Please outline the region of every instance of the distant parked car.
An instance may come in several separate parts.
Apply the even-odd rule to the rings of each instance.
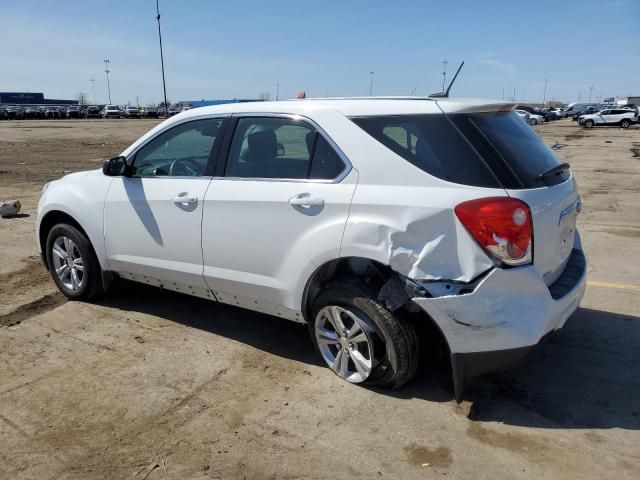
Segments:
[[[66,108],[66,117],[69,118],[81,118],[82,116],[82,110],[80,106],[76,105],[73,105]]]
[[[99,106],[93,105],[89,105],[85,111],[84,114],[85,118],[100,118],[101,116],[101,111]]]
[[[540,115],[528,112],[524,110],[515,110],[515,112],[529,124],[531,125],[535,125],[540,123],[544,123],[544,117]]]
[[[121,114],[120,108],[116,105],[106,105],[102,111],[102,117],[105,118],[120,118]]]
[[[139,110],[137,107],[133,106],[125,106],[122,110],[122,115],[126,118],[139,118]]]
[[[19,120],[24,118],[24,110],[20,107],[11,105],[6,107],[5,113],[8,120]]]
[[[54,106],[47,106],[49,107],[45,107],[44,114],[44,118],[49,119],[56,119],[61,118],[61,113],[58,107]]]
[[[25,109],[23,115],[25,119],[39,119],[44,118],[44,109],[38,106],[30,106]]]
[[[608,109],[592,114],[588,114],[580,117],[581,123],[586,128],[591,128],[595,126],[617,125],[623,128],[628,128],[630,125],[638,123],[638,116],[636,112],[630,109]]]
[[[170,117],[179,113],[181,113],[181,109],[177,107],[169,107],[167,116]]]
[[[143,118],[159,118],[159,112],[157,108],[153,107],[141,107],[140,110],[140,117]]]

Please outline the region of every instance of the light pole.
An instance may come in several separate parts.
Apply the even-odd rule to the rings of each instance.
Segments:
[[[109,104],[111,104],[110,87],[109,75],[110,69],[109,71],[108,65],[110,62],[109,58],[104,60],[105,66],[105,71],[107,79],[108,92],[108,96]]]
[[[373,88],[373,77],[375,73],[376,72],[370,71],[370,89],[369,96],[372,96]]]
[[[276,96],[275,100],[278,101],[279,99],[279,88],[280,84],[278,83],[276,83]]]
[[[96,103],[95,96],[95,78],[91,78],[90,80],[92,84],[93,101],[94,105]]]
[[[445,91],[446,75],[446,67],[448,63],[447,59],[443,60],[443,80],[442,89],[443,93]]]
[[[592,97],[592,92],[594,87],[592,86],[590,86],[589,89],[589,103],[591,103]]]
[[[158,27],[159,41],[161,61],[162,77],[163,84],[164,102],[164,108],[166,113],[168,111],[166,90],[165,75],[164,69],[163,52],[162,44],[161,31],[160,20],[161,16],[159,12],[159,7],[158,0],[156,0],[157,13],[156,20],[157,18]]]
[[[548,79],[545,79],[545,84],[543,98],[543,107],[545,106],[546,100],[546,95]]]

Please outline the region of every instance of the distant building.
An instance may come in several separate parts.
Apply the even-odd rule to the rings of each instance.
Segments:
[[[259,102],[264,100],[256,99],[231,99],[209,100],[205,100],[203,99],[198,101],[194,100],[188,101],[184,100],[179,102],[178,101],[179,105],[194,108],[206,106],[227,104],[236,103]]]
[[[65,105],[78,104],[78,100],[45,99],[43,93],[19,92],[0,92],[0,104],[38,105]]]

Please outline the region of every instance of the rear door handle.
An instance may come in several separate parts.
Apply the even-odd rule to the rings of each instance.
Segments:
[[[178,194],[173,197],[173,201],[174,203],[186,205],[199,203],[198,202],[198,197],[192,196],[191,196],[187,193],[182,193]]]
[[[289,199],[289,204],[293,206],[311,207],[314,206],[324,206],[324,199],[320,198],[313,197],[310,193],[304,193],[295,196]]]

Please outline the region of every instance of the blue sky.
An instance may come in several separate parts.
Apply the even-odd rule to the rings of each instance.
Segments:
[[[292,98],[302,89],[310,96],[369,95],[370,70],[375,72],[373,90],[376,95],[409,95],[415,88],[418,95],[426,95],[442,89],[442,60],[447,58],[449,73],[464,59],[466,63],[452,95],[497,98],[511,98],[516,90],[516,101],[540,102],[548,78],[547,98],[573,101],[586,100],[593,85],[593,98],[640,93],[640,0],[523,1],[359,1],[269,1],[160,0],[168,96],[170,100],[254,97],[265,91],[275,97],[277,82],[280,86],[280,98]],[[106,79],[102,60],[109,57],[113,103],[157,102],[163,98],[154,0],[2,0],[0,36],[0,91],[43,91],[49,98],[71,98],[83,90],[93,99],[91,78],[95,78],[96,102],[106,103]]]

